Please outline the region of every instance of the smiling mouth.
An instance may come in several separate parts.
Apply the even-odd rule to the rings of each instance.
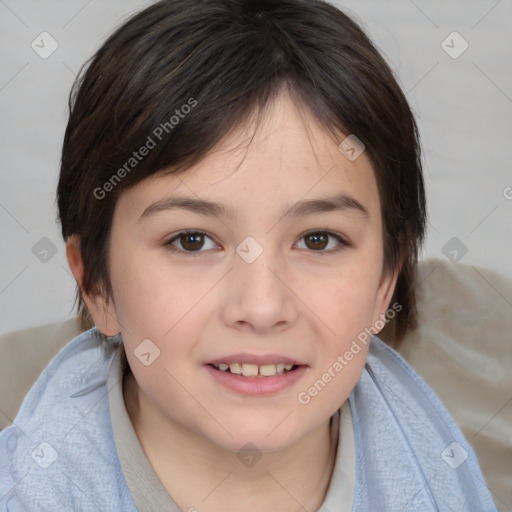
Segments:
[[[297,365],[287,364],[281,363],[260,365],[248,363],[232,363],[230,364],[224,363],[218,364],[210,364],[210,366],[221,372],[228,373],[242,377],[257,377],[262,378],[279,376],[293,371],[300,367]]]

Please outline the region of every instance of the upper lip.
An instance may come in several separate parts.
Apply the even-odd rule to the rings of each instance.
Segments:
[[[213,359],[205,364],[218,365],[222,363],[229,364],[233,363],[250,364],[254,364],[260,366],[270,364],[275,364],[280,363],[296,365],[304,365],[306,364],[296,359],[278,354],[270,354],[260,355],[245,353],[239,353]]]

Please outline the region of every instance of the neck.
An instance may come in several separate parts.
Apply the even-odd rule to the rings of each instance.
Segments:
[[[292,445],[278,452],[249,454],[241,461],[241,455],[226,450],[200,435],[163,417],[150,402],[140,398],[140,390],[133,376],[130,372],[125,379],[123,389],[128,414],[144,451],[164,487],[179,507],[183,510],[211,512],[242,509],[248,512],[267,510],[290,512],[306,510],[318,510],[325,498],[335,461],[337,443],[331,443],[330,420],[325,422],[312,432]]]

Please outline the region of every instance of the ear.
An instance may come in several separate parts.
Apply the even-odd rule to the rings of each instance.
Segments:
[[[101,332],[107,336],[114,336],[120,332],[117,315],[113,301],[99,295],[92,296],[84,293],[82,285],[84,272],[84,267],[81,253],[80,240],[77,235],[73,235],[66,241],[66,255],[70,269],[81,291],[82,297],[93,319],[96,326]]]
[[[400,265],[394,272],[388,271],[383,271],[377,293],[373,318],[373,325],[375,326],[378,320],[382,320],[382,315],[385,315],[389,307],[389,305],[393,296],[400,271]]]

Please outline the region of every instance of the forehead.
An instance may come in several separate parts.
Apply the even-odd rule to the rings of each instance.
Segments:
[[[129,207],[129,215],[140,217],[150,204],[173,197],[183,197],[209,200],[226,204],[225,212],[238,219],[242,218],[245,212],[260,213],[282,212],[282,207],[301,199],[316,198],[343,194],[364,206],[372,217],[378,214],[379,203],[377,186],[371,162],[363,151],[356,159],[349,159],[346,152],[340,150],[339,145],[347,138],[347,134],[340,134],[338,138],[320,124],[312,114],[294,104],[289,95],[283,93],[269,106],[259,121],[252,120],[228,134],[197,164],[178,174],[172,174],[172,170],[165,170],[150,177],[122,193],[116,209],[125,210]]]

